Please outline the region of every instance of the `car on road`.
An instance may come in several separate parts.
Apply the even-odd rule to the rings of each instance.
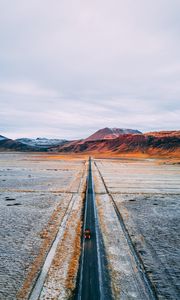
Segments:
[[[84,238],[86,239],[90,239],[91,237],[91,233],[90,229],[86,228],[88,229],[85,229],[84,234]]]

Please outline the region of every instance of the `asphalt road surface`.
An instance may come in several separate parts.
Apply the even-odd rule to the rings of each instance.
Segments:
[[[76,299],[80,300],[96,300],[101,299],[100,294],[100,282],[98,257],[97,244],[96,228],[95,215],[95,211],[93,186],[92,177],[91,164],[91,160],[89,160],[89,166],[88,183],[86,195],[85,214],[84,225],[84,229],[86,228],[90,229],[91,233],[91,240],[83,238],[82,253],[82,258],[80,268],[80,276],[78,289]]]

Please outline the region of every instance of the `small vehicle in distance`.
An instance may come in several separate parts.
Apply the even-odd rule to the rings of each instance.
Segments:
[[[84,238],[86,239],[90,239],[91,237],[91,233],[90,229],[85,229],[84,234]]]

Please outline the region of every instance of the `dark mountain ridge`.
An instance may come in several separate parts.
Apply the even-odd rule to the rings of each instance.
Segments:
[[[23,144],[20,142],[10,139],[6,138],[7,139],[0,139],[0,151],[38,151],[38,149],[27,145]]]

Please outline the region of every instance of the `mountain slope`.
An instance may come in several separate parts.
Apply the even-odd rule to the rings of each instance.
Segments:
[[[150,154],[148,155],[154,154],[165,155],[169,153],[175,153],[180,156],[180,131],[173,132],[169,132],[165,134],[159,132],[157,137],[157,134],[148,133],[144,134],[124,134],[116,138],[110,139],[104,139],[95,141],[91,140],[77,141],[72,143],[68,143],[62,147],[56,148],[56,151],[62,152],[87,153],[111,153],[115,154],[126,153],[137,153]]]
[[[7,138],[1,135],[0,136],[0,141],[6,140]]]
[[[120,135],[127,134],[141,134],[141,132],[137,130],[131,129],[114,128],[110,128],[106,127],[106,128],[101,129],[97,131],[93,134],[84,140],[87,141],[93,141],[105,139],[111,139],[119,137]]]
[[[27,145],[20,143],[22,142],[15,141],[11,139],[5,138],[7,139],[1,139],[0,142],[0,151],[38,151],[38,149],[31,147]]]
[[[20,142],[26,145],[34,147],[43,148],[48,148],[54,146],[62,145],[63,144],[68,141],[61,139],[56,139],[40,138],[33,139],[27,138],[20,138],[15,140],[18,142]]]
[[[179,137],[180,135],[180,131],[178,130],[176,131],[159,131],[159,132],[157,131],[153,132],[149,132],[145,133],[145,135],[159,137],[165,137],[172,136],[176,137],[175,136]]]

